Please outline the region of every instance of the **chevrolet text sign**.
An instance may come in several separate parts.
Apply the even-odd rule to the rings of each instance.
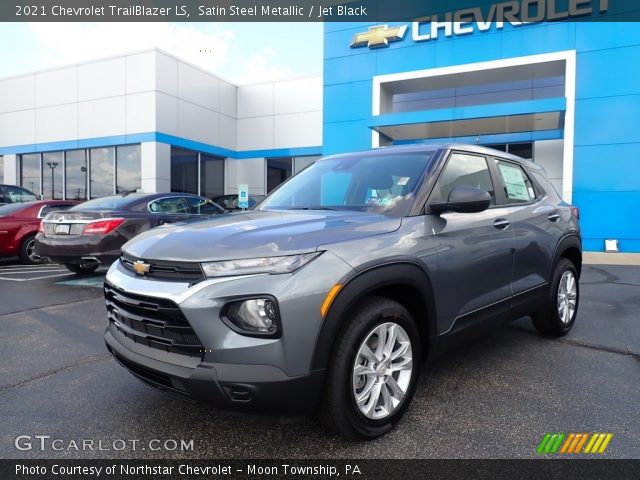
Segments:
[[[478,7],[462,9],[457,11],[431,15],[418,19],[412,23],[411,36],[414,41],[421,42],[436,39],[440,36],[449,37],[456,35],[464,35],[471,34],[475,31],[489,31],[494,25],[496,29],[502,29],[506,23],[516,26],[531,23],[537,23],[545,21],[555,21],[591,15],[597,12],[601,14],[607,12],[609,7],[609,0],[514,0],[491,5],[486,8]],[[350,46],[354,48],[364,46],[371,48],[377,48],[389,46],[389,42],[403,40],[406,30],[406,26],[392,27],[385,25],[371,27],[365,32],[356,34]]]

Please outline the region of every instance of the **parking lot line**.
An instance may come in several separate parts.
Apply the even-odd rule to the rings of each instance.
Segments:
[[[0,272],[5,271],[13,270],[28,271],[40,269],[53,269],[62,268],[62,265],[57,264],[45,265],[42,264],[38,265],[18,265],[4,266],[0,267]]]
[[[25,282],[71,275],[74,275],[60,264],[40,264],[38,265],[6,265],[0,267],[0,280],[18,282]]]
[[[0,275],[0,280],[5,280],[17,282],[25,282],[43,279],[50,278],[72,275],[74,274],[70,272],[69,273],[65,273],[52,275],[48,275],[30,278],[25,278],[19,279],[21,278],[1,277]]]
[[[27,274],[36,273],[43,273],[58,272],[69,271],[65,268],[58,268],[54,269],[48,268],[50,269],[30,270],[0,270],[0,274],[5,275]]]

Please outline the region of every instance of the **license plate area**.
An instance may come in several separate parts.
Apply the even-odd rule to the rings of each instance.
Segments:
[[[57,235],[69,235],[70,233],[70,224],[56,224],[54,229],[54,233]]]

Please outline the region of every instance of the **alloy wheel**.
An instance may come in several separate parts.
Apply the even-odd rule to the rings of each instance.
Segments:
[[[368,418],[376,420],[384,418],[392,414],[398,407],[405,396],[410,384],[413,371],[413,360],[411,342],[407,333],[398,323],[388,322],[377,326],[369,332],[360,346],[354,362],[352,378],[352,388],[355,402],[360,412]]]
[[[562,276],[559,283],[557,297],[557,306],[559,317],[563,324],[567,325],[571,322],[575,314],[577,299],[577,284],[575,276],[572,271],[565,271]]]

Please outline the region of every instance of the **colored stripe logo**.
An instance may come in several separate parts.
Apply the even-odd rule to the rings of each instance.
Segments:
[[[536,451],[538,455],[557,454],[604,454],[613,436],[613,433],[548,433],[545,434]]]

